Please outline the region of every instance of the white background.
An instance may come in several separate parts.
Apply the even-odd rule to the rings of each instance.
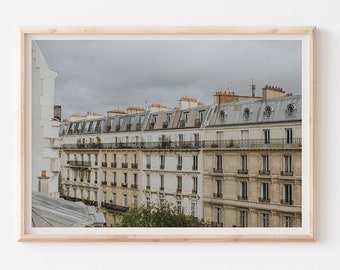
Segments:
[[[1,94],[0,103],[1,142],[0,179],[1,183],[0,200],[0,269],[104,269],[204,269],[340,269],[340,194],[340,176],[339,172],[340,157],[339,122],[340,108],[339,104],[340,90],[340,1],[322,0],[286,0],[278,1],[272,0],[196,1],[192,0],[152,1],[118,1],[84,0],[80,1],[62,0],[55,1],[39,0],[26,1],[12,0],[0,3],[0,83]],[[18,62],[18,26],[34,26],[74,26],[78,25],[117,26],[208,25],[261,26],[314,25],[318,27],[317,44],[317,72],[318,88],[316,97],[317,103],[317,141],[316,145],[317,175],[318,240],[314,243],[147,243],[17,243],[18,207],[18,136]]]

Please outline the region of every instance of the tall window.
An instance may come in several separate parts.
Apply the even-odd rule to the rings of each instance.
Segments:
[[[215,189],[216,193],[213,194],[213,197],[221,198],[223,197],[222,190],[222,180],[216,180],[215,183]]]
[[[292,144],[293,138],[292,132],[292,128],[287,128],[286,130],[285,128],[286,138],[286,143],[288,144]]]
[[[146,168],[149,169],[151,168],[151,155],[146,155]]]
[[[262,215],[262,222],[261,226],[264,227],[269,227],[269,214],[265,213],[263,214]]]
[[[197,170],[198,168],[198,157],[199,156],[195,155],[193,157],[193,164],[192,168],[193,170]]]
[[[177,201],[177,212],[178,214],[182,214],[182,206],[181,201]]]
[[[247,160],[247,156],[245,155],[241,155],[241,172],[244,173],[248,173]]]
[[[265,129],[263,130],[264,138],[264,144],[270,144],[270,131],[269,129]]]
[[[191,204],[191,215],[195,217],[197,217],[197,204],[198,203],[194,202],[192,203]]]
[[[160,175],[160,190],[163,191],[164,189],[164,175]]]
[[[117,198],[116,193],[113,193],[112,196],[112,204],[116,205]]]
[[[240,199],[248,199],[248,183],[244,181],[243,180],[240,184]]]
[[[267,155],[263,155],[262,158],[262,166],[263,172],[268,172],[270,171],[269,162],[269,156]]]
[[[198,178],[197,177],[193,177],[193,187],[192,192],[193,194],[197,194],[198,190]]]
[[[164,169],[165,167],[165,157],[166,156],[162,155],[160,157],[160,169]]]
[[[128,154],[124,154],[124,163],[128,163]]]
[[[150,176],[148,173],[146,176],[146,183],[147,181],[146,185],[146,189],[150,189]]]
[[[183,147],[184,141],[184,135],[182,134],[178,134],[178,140],[180,148],[182,145]]]
[[[133,183],[136,188],[137,186],[137,181],[138,177],[137,174],[134,174],[134,182]]]
[[[202,122],[203,120],[205,111],[204,110],[200,110],[202,111],[199,111],[199,121]]]
[[[138,155],[134,154],[134,162],[132,162],[136,164],[137,162],[137,156]]]
[[[107,180],[107,172],[105,171],[103,171],[103,179],[105,183]]]
[[[182,156],[180,155],[176,158],[178,159],[177,166],[177,170],[182,170]]]
[[[182,176],[177,176],[177,192],[181,193],[182,191]]]
[[[288,174],[292,173],[292,157],[289,155],[285,155],[283,159],[283,169],[284,173]]]
[[[124,184],[126,184],[127,186],[128,182],[128,174],[126,173],[124,173]]]
[[[267,183],[261,183],[261,194],[260,201],[263,202],[269,202],[270,198],[269,197],[269,184]]]
[[[137,200],[137,196],[133,196],[133,206],[136,207],[138,206]]]
[[[292,192],[292,185],[290,184],[284,184],[283,187],[283,196],[282,203],[285,204],[291,204],[293,203]]]
[[[223,142],[223,131],[218,131],[216,132],[217,136],[217,140],[220,147],[221,146]]]
[[[222,171],[223,170],[222,163],[222,155],[216,155],[216,167],[218,168],[215,168],[219,171]]]
[[[123,195],[123,206],[126,207],[128,206],[128,200],[127,195]]]
[[[246,211],[240,211],[240,227],[247,227],[248,225],[248,212]]]
[[[103,202],[106,203],[106,198],[107,200],[106,193],[106,192],[103,192]]]
[[[200,134],[196,133],[194,135],[194,144],[197,148],[199,145],[199,135]]]
[[[115,172],[113,172],[113,183],[116,183],[117,179],[117,173]]]
[[[171,113],[168,113],[166,117],[166,122],[169,123],[171,119]]]
[[[183,118],[186,123],[188,120],[189,112],[184,112],[184,117]]]
[[[219,225],[223,224],[222,223],[222,209],[220,208],[216,208],[216,223]]]
[[[94,173],[95,181],[96,184],[98,181],[98,173],[96,170]]]
[[[293,219],[291,216],[284,216],[283,219],[283,227],[292,227],[292,223]]]

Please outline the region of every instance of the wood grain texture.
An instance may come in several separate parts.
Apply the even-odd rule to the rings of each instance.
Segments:
[[[315,146],[315,133],[316,129],[315,120],[315,109],[316,105],[315,101],[316,83],[316,27],[312,26],[279,26],[275,27],[261,26],[243,26],[239,27],[227,26],[191,26],[131,27],[85,26],[49,27],[32,26],[32,27],[19,27],[19,40],[20,66],[19,71],[20,83],[19,118],[18,120],[20,133],[19,140],[19,150],[18,155],[20,159],[19,188],[19,234],[18,241],[31,242],[109,242],[113,241],[118,242],[271,242],[275,241],[292,242],[311,242],[316,240],[316,183],[315,174],[316,168],[314,144]],[[217,35],[227,34],[234,35],[282,35],[304,35],[309,37],[309,65],[308,69],[309,91],[309,128],[308,132],[309,138],[309,145],[307,145],[310,153],[309,162],[309,179],[310,183],[308,192],[309,198],[309,221],[308,226],[309,232],[304,234],[228,234],[224,233],[218,234],[190,234],[186,235],[180,234],[130,234],[126,235],[122,234],[36,234],[28,233],[26,229],[28,223],[25,205],[30,198],[26,191],[27,185],[24,179],[30,179],[27,175],[27,167],[25,158],[27,154],[27,145],[25,145],[26,134],[30,129],[25,120],[27,96],[25,89],[27,74],[25,67],[27,60],[25,54],[27,45],[26,38],[33,34],[37,34],[42,35],[46,34],[59,35],[99,35],[132,34],[143,35],[147,34],[194,35],[204,34]]]

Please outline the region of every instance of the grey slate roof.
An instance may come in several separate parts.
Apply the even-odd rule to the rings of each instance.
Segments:
[[[52,198],[38,193],[32,192],[32,227],[102,227],[105,222],[106,222],[103,213],[97,212],[94,206],[88,206],[81,202],[73,202],[58,198]]]

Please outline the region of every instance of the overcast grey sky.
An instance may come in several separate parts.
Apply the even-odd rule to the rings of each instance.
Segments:
[[[256,95],[261,95],[261,90],[266,84],[281,87],[287,92],[301,95],[301,41],[276,41],[272,40],[262,41],[198,40],[133,40],[95,41],[39,40],[38,44],[50,68],[59,73],[55,83],[55,105],[62,105],[62,117],[67,118],[74,113],[85,114],[89,111],[105,114],[110,109],[125,109],[130,105],[145,107],[153,103],[159,103],[172,107],[177,106],[179,98],[185,96],[195,98],[207,105],[213,103],[213,94],[220,90],[232,91],[241,95],[250,95],[252,78],[256,87]]]

